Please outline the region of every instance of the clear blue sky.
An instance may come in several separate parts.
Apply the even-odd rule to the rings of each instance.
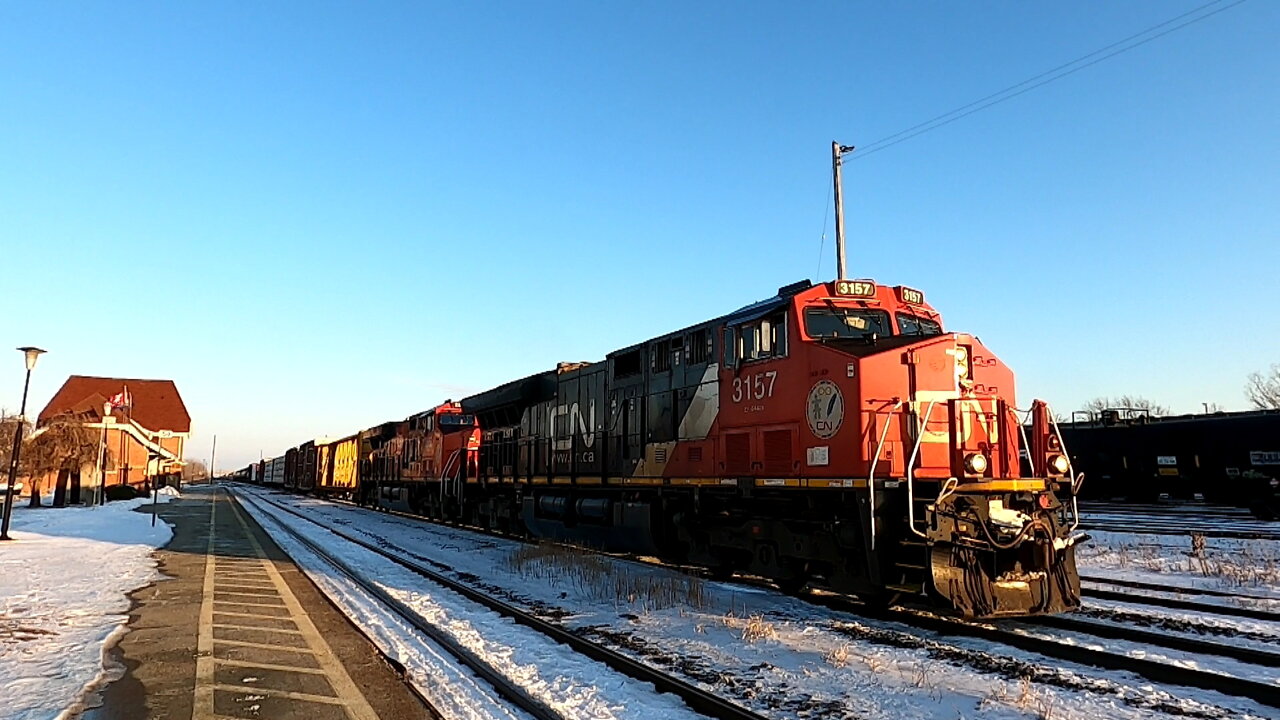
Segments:
[[[828,201],[830,141],[863,145],[1084,54],[1201,4],[1165,1],[1065,3],[282,3],[6,3],[0,6],[0,261],[9,291],[0,344],[48,347],[33,381],[32,406],[40,408],[70,373],[176,379],[195,420],[191,456],[206,457],[211,433],[219,434],[220,466],[241,465],[320,434],[343,434],[569,360],[597,359],[620,346],[733,309],[797,279],[834,275],[830,238],[818,254]],[[1280,3],[1253,0],[1104,63],[846,167],[851,274],[922,288],[953,328],[976,332],[1018,372],[1021,400],[1040,395],[1066,411],[1095,396],[1135,392],[1187,412],[1207,401],[1242,410],[1245,375],[1280,360]],[[0,366],[0,406],[17,410],[21,359],[14,351]]]

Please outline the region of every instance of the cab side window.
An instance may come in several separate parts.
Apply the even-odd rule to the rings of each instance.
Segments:
[[[786,355],[787,341],[786,313],[776,313],[759,320],[744,324],[738,329],[738,358],[742,361],[762,360]]]

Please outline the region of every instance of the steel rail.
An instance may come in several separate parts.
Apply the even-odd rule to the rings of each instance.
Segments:
[[[352,568],[294,529],[281,522],[267,510],[266,514],[286,533],[381,603],[395,612],[401,618],[459,660],[470,670],[487,682],[505,699],[539,720],[563,720],[563,716],[500,673],[469,650],[444,633],[421,618],[403,603],[363,578]],[[276,502],[252,498],[247,501],[261,509],[264,503],[279,506]],[[237,503],[242,499],[232,492]]]
[[[507,603],[480,592],[411,560],[394,554],[375,544],[350,535],[275,501],[258,496],[255,500],[267,503],[318,526],[343,539],[380,555],[397,564],[525,626],[538,631],[579,653],[638,680],[652,684],[660,692],[666,692],[678,696],[693,710],[718,720],[767,720],[766,716],[751,711],[710,692],[658,670],[644,663],[586,639],[561,626],[545,621]]]
[[[1099,584],[1106,584],[1124,587],[1171,593],[1179,593],[1241,599],[1255,601],[1280,602],[1280,596],[1266,596],[1243,594],[1228,591],[1156,584],[1124,579],[1117,579],[1089,576],[1080,576],[1081,581]]]
[[[842,595],[811,595],[808,600],[814,604],[877,620],[897,622],[914,628],[931,631],[943,636],[967,636],[1021,649],[1047,657],[1108,670],[1126,671],[1156,682],[1172,685],[1204,689],[1253,700],[1267,706],[1280,707],[1280,685],[1244,679],[1229,675],[1207,671],[1065,643],[1051,639],[1022,634],[996,625],[948,618],[906,608],[872,608]],[[1163,645],[1168,636],[1159,635]],[[1157,634],[1134,631],[1149,636]]]
[[[1280,613],[1246,608],[1208,604],[1170,598],[1136,595],[1114,591],[1089,588],[1083,590],[1084,597],[1184,610],[1216,615],[1238,617],[1275,622],[1280,622]]]
[[[890,610],[880,613],[870,613],[871,617],[894,620],[919,628],[930,630],[946,635],[961,635],[992,641],[1057,659],[1105,669],[1130,672],[1156,682],[1215,691],[1249,699],[1271,707],[1280,707],[1280,686],[1219,673],[1184,667],[1163,662],[1074,645],[1069,645],[1055,640],[1026,635],[993,626],[966,622],[919,614],[904,610]]]
[[[1219,656],[1263,667],[1280,667],[1280,654],[1248,647],[1242,647],[1207,641],[1181,635],[1173,635],[1121,625],[1084,620],[1063,616],[1043,616],[1017,621],[1023,624],[1077,632],[1112,639],[1127,640],[1175,650]]]
[[[1087,513],[1080,526],[1082,530],[1088,530],[1143,535],[1179,536],[1186,537],[1195,534],[1202,535],[1207,538],[1222,539],[1266,540],[1280,540],[1280,530],[1254,530],[1202,527],[1173,524],[1174,520],[1149,521],[1132,524],[1123,524],[1129,521],[1088,519]]]

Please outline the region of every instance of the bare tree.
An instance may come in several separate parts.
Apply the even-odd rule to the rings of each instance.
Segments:
[[[1280,364],[1272,364],[1267,372],[1255,372],[1249,375],[1246,385],[1245,392],[1248,399],[1257,409],[1280,409]]]
[[[68,482],[73,474],[78,475],[85,466],[97,463],[100,441],[98,433],[84,425],[85,418],[73,415],[61,415],[44,423],[23,448],[23,461],[30,457],[28,469],[31,486],[30,507],[41,507],[40,488],[43,477],[56,474],[55,506],[64,505]]]
[[[18,428],[19,417],[13,414],[0,413],[0,483],[7,482],[15,432]],[[26,453],[29,430],[29,424],[24,424],[23,431],[23,449],[17,476],[24,479],[27,475],[30,462]]]
[[[1125,394],[1116,398],[1111,398],[1104,396],[1095,398],[1087,402],[1081,409],[1097,416],[1102,410],[1113,409],[1128,409],[1144,411],[1151,416],[1165,416],[1170,414],[1168,408],[1140,396],[1133,396]]]
[[[208,476],[208,472],[204,463],[200,460],[187,458],[183,460],[184,464],[182,471],[182,481],[183,485],[204,481]]]

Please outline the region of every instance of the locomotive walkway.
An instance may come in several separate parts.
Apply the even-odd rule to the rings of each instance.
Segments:
[[[368,642],[325,598],[274,543],[223,491],[188,492],[182,499],[160,507],[159,515],[175,525],[172,543],[157,552],[161,571],[171,578],[135,592],[128,632],[114,651],[115,659],[125,667],[125,675],[104,691],[102,706],[84,714],[89,720],[120,720],[142,718],[329,720],[375,720],[379,718],[425,718],[433,716]]]

